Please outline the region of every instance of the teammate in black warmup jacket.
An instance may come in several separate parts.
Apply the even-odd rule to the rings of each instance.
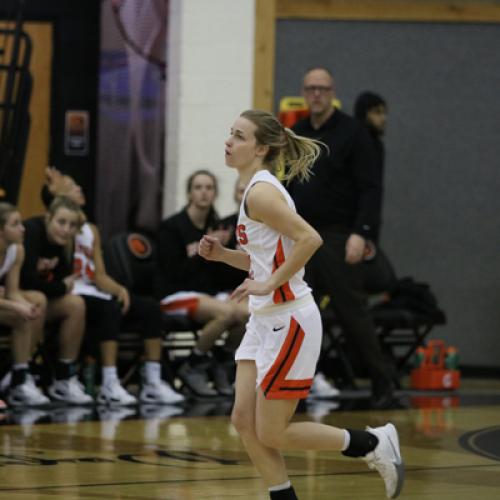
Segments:
[[[59,359],[55,368],[55,380],[48,390],[49,395],[54,399],[75,404],[84,404],[92,402],[92,398],[84,393],[77,379],[75,366],[85,328],[85,305],[82,298],[71,294],[75,279],[72,273],[72,257],[70,253],[80,222],[79,206],[66,198],[58,197],[53,200],[45,216],[34,217],[25,221],[25,236],[24,240],[25,258],[21,272],[21,286],[26,289],[38,290],[44,293],[48,300],[46,317],[48,321],[56,320],[60,321],[59,334]]]
[[[222,224],[215,211],[213,204],[217,194],[217,184],[215,176],[210,171],[200,170],[193,173],[189,178],[187,184],[188,205],[178,213],[168,218],[161,223],[158,236],[158,263],[159,267],[157,289],[164,314],[184,315],[204,325],[200,332],[198,341],[190,357],[179,369],[178,376],[191,391],[200,396],[233,395],[232,385],[225,375],[227,370],[218,370],[222,364],[232,362],[234,351],[240,341],[248,315],[247,304],[237,304],[228,300],[227,294],[218,295],[222,290],[218,281],[222,264],[207,262],[198,255],[198,243],[205,233],[217,237],[224,246],[229,243],[231,234]],[[210,354],[215,342],[225,331],[229,332],[224,351],[217,351],[216,363],[213,363]],[[214,380],[215,389],[209,386],[209,373],[215,369]]]

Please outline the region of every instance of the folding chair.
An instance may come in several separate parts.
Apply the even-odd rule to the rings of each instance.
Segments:
[[[125,232],[113,236],[104,247],[104,258],[107,271],[110,276],[136,294],[154,296],[154,282],[157,270],[156,265],[156,250],[153,241],[146,234],[135,232]],[[164,342],[163,346],[172,362],[175,352],[185,351],[189,352],[196,342],[199,325],[188,318],[163,315]],[[120,333],[119,342],[121,359],[128,362],[128,368],[124,378],[124,382],[130,379],[137,369],[142,353],[142,340],[137,333],[134,325],[131,323],[126,325],[126,329]],[[169,378],[172,379],[172,373],[168,372]]]
[[[416,283],[410,278],[404,278],[395,285],[392,299],[373,306],[370,310],[372,314],[376,331],[384,353],[393,358],[399,376],[404,375],[409,367],[409,363],[417,348],[424,345],[426,338],[435,327],[446,324],[446,317],[444,312],[438,308],[436,300],[426,284]],[[336,363],[336,371],[334,376],[342,387],[356,388],[356,374],[360,371],[356,365],[356,354],[349,349],[349,343],[347,337],[327,300],[323,300],[323,306],[321,310],[323,322],[325,347],[322,355],[323,359]],[[407,292],[412,288],[416,287],[428,298],[427,302],[419,299]],[[406,295],[401,291],[406,289]]]

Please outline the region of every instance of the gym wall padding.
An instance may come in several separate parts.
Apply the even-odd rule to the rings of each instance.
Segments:
[[[430,282],[448,316],[448,326],[436,329],[435,335],[458,347],[463,364],[479,366],[497,366],[500,358],[500,141],[500,51],[500,24],[277,20],[276,36],[274,104],[277,111],[280,97],[299,93],[304,70],[316,65],[328,66],[335,75],[338,96],[345,110],[351,113],[355,97],[363,90],[372,90],[383,95],[389,103],[389,124],[385,140],[386,149],[385,199],[382,244],[393,261],[399,275]]]

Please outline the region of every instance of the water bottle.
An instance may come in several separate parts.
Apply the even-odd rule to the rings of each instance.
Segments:
[[[458,353],[457,349],[453,346],[448,346],[446,350],[445,365],[446,369],[451,370],[457,370],[459,362],[458,357]]]
[[[82,376],[84,388],[85,393],[93,397],[95,396],[95,389],[96,367],[96,360],[90,356],[85,357],[84,365],[82,371]]]
[[[419,368],[424,364],[425,358],[425,349],[422,347],[418,347],[415,352],[415,353],[413,361],[414,368]]]

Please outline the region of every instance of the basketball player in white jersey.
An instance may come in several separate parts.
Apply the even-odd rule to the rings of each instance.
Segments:
[[[232,419],[250,457],[269,489],[270,498],[292,500],[297,498],[288,476],[280,450],[294,449],[311,450],[337,450],[347,456],[364,458],[370,468],[377,469],[384,480],[387,498],[396,498],[401,490],[404,477],[404,466],[400,455],[398,433],[392,424],[363,431],[337,428],[314,422],[291,422],[299,400],[306,397],[310,388],[320,350],[322,331],[320,315],[309,288],[303,280],[304,266],[323,242],[318,233],[296,213],[291,197],[272,173],[282,159],[287,167],[286,181],[295,178],[307,182],[310,168],[320,152],[320,144],[286,130],[272,114],[262,111],[251,110],[243,112],[236,120],[226,143],[225,156],[227,165],[237,170],[243,182],[248,182],[241,206],[237,229],[238,240],[243,250],[225,249],[216,238],[206,235],[200,242],[199,254],[209,260],[220,261],[249,272],[249,277],[233,292],[233,299],[240,300],[248,296],[251,314],[245,335],[237,352],[236,396]]]
[[[9,403],[13,406],[39,406],[51,402],[35,384],[34,380],[29,371],[29,363],[34,343],[41,338],[45,317],[47,301],[42,293],[34,290],[26,291],[20,289],[19,280],[20,272],[24,259],[23,241],[24,237],[24,228],[20,214],[16,207],[3,201],[0,205],[0,325],[6,325],[11,328],[13,365],[10,374]],[[0,399],[0,410],[6,406]]]

